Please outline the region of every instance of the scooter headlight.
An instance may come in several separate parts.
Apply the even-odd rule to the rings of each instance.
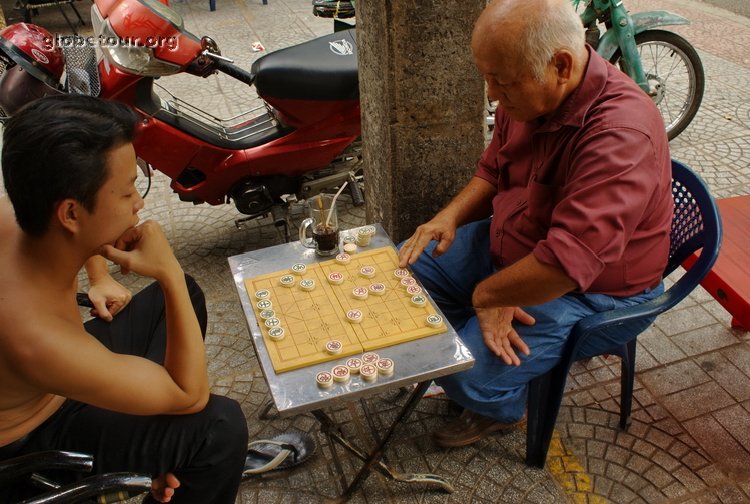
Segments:
[[[117,67],[130,73],[145,76],[159,76],[176,74],[180,72],[180,66],[158,59],[154,54],[154,48],[123,40],[114,32],[108,20],[100,24],[101,31],[98,35],[99,48],[108,60]]]

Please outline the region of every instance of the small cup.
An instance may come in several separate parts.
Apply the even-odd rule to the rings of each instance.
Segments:
[[[299,229],[300,242],[306,247],[315,249],[317,255],[324,257],[336,255],[339,250],[339,228],[336,209],[333,195],[321,194],[307,200],[309,217],[303,220]],[[308,228],[311,228],[311,237],[308,237]]]

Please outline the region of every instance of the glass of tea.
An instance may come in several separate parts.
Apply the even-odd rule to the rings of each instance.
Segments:
[[[327,194],[320,194],[307,200],[308,213],[309,217],[303,220],[299,229],[300,242],[306,247],[315,249],[317,255],[326,257],[336,255],[339,249],[339,228],[334,196]]]

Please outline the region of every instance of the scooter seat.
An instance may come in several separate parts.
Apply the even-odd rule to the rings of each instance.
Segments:
[[[254,84],[259,95],[285,99],[316,100],[341,100],[358,99],[359,95],[358,83],[357,52],[355,29],[350,29],[328,35],[297,45],[272,52],[256,60],[252,66],[252,72],[255,76]]]

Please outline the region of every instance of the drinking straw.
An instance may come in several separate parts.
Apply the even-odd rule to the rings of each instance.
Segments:
[[[329,226],[329,222],[333,211],[335,207],[336,201],[338,197],[346,186],[347,186],[348,181],[344,181],[344,182],[339,189],[333,198],[331,204],[325,223],[324,227],[326,228]]]

